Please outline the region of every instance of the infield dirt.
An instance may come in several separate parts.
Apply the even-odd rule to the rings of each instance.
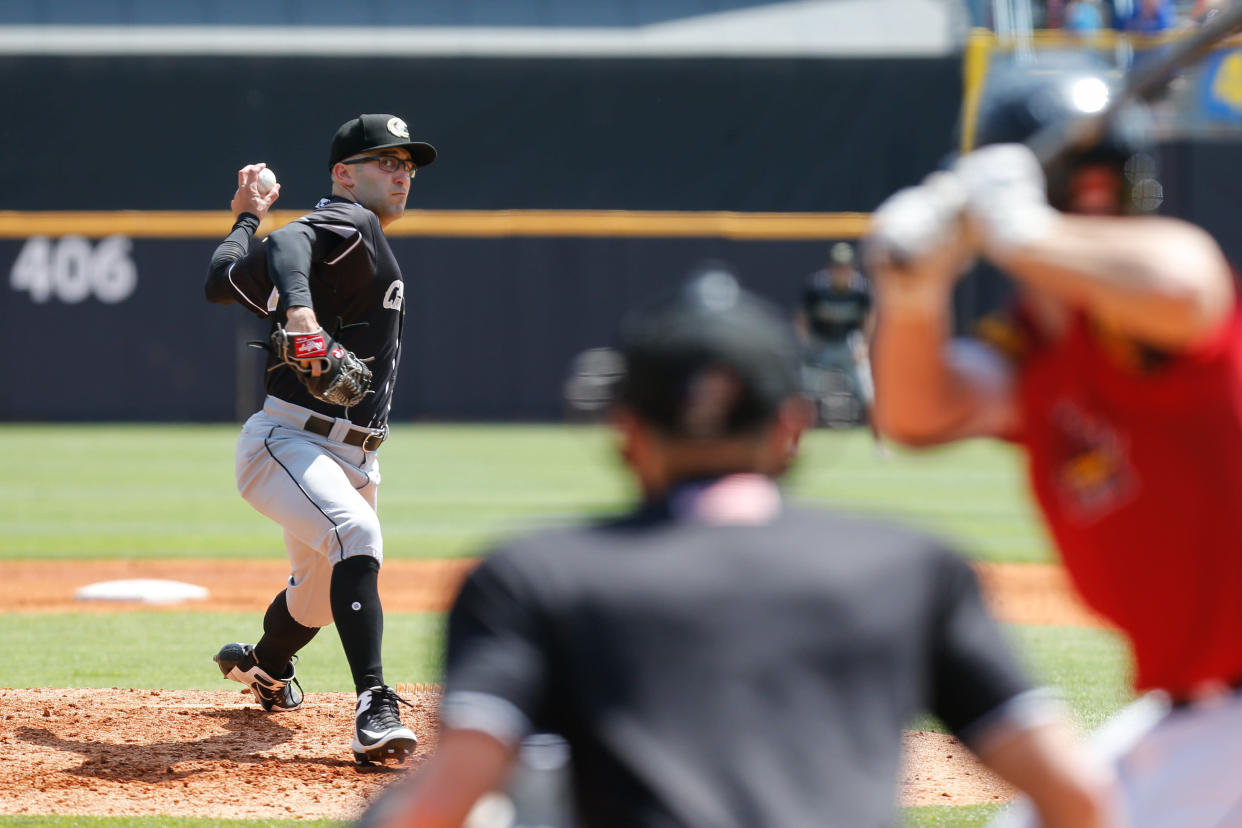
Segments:
[[[353,704],[349,694],[310,693],[301,711],[275,715],[263,713],[245,691],[0,689],[0,765],[7,769],[0,790],[0,814],[187,815],[247,818],[349,818],[357,815],[371,795],[402,772],[393,766],[357,769],[348,750]],[[0,563],[0,612],[130,611],[135,605],[73,601],[74,589],[96,581],[129,578],[166,578],[200,584],[219,596],[227,578],[227,598],[176,607],[209,611],[263,611],[286,575],[283,561],[249,561],[112,561]],[[943,734],[907,732],[902,797],[903,805],[962,805],[1005,800],[1012,792],[976,762],[959,742]],[[1028,624],[1098,625],[1073,597],[1059,568],[1040,565],[982,564],[977,567],[990,604],[1001,619]],[[381,593],[387,612],[443,611],[473,561],[387,561],[381,579]],[[415,705],[403,715],[422,740],[409,769],[435,748],[437,696],[433,688],[398,687]]]

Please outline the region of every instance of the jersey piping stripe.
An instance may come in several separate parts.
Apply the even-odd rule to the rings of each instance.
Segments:
[[[230,264],[226,274],[231,287],[233,288],[234,295],[242,300],[247,305],[256,312],[263,316],[268,315],[268,309],[261,308],[251,301],[242,290],[240,290],[232,279],[232,272],[236,264],[236,260]]]
[[[340,261],[348,255],[361,242],[362,238],[361,234],[356,234],[353,243],[344,251],[333,259],[324,261],[324,265],[333,265]]]
[[[285,472],[305,497],[325,518],[333,527],[333,532],[340,550],[340,560],[345,560],[345,555],[343,542],[340,537],[338,524],[319,506],[302,485],[300,481],[276,455],[270,444],[270,438],[278,426],[272,428],[264,439],[264,446],[269,455]]]
[[[590,210],[410,210],[384,232],[390,237],[415,236],[485,238],[522,237],[617,237],[720,238],[742,240],[834,240],[859,238],[866,232],[871,217],[866,213],[795,213]],[[122,234],[134,238],[222,238],[235,221],[229,211],[0,211],[0,238],[23,239],[38,235],[61,236],[73,234],[96,238]],[[298,211],[273,211],[262,224],[264,234],[305,215]]]

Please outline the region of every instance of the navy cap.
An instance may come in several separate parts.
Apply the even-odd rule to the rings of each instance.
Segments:
[[[429,143],[411,140],[407,123],[400,117],[388,114],[364,114],[343,124],[337,131],[332,140],[330,155],[330,169],[342,160],[367,151],[392,148],[403,148],[409,151],[412,161],[420,168],[429,165],[436,159],[437,153],[434,147]]]
[[[770,422],[783,402],[799,393],[799,348],[791,325],[774,306],[741,288],[732,274],[715,269],[690,280],[673,296],[632,313],[622,321],[618,344],[625,366],[615,400],[661,430],[673,436],[705,439],[737,435],[754,431]]]

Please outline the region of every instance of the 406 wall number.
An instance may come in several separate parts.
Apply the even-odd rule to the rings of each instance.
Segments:
[[[132,246],[130,238],[119,235],[108,236],[95,244],[79,235],[68,235],[56,239],[40,236],[30,237],[22,248],[10,271],[10,286],[16,291],[27,291],[34,302],[41,303],[56,300],[67,303],[80,303],[92,297],[104,303],[116,303],[126,300],[133,292],[137,283],[137,270],[130,255]]]

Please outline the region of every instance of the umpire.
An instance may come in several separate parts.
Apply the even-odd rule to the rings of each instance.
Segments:
[[[774,309],[742,290],[730,276],[713,274],[691,282],[675,296],[630,316],[620,331],[626,367],[613,408],[621,455],[644,494],[642,502],[622,518],[523,538],[498,547],[466,581],[450,614],[440,747],[408,784],[380,799],[366,819],[368,825],[459,825],[479,796],[501,784],[521,738],[534,730],[558,731],[572,747],[574,805],[582,826],[859,827],[894,825],[902,727],[921,709],[930,709],[997,771],[1034,796],[1049,826],[1107,826],[1104,776],[1085,760],[1053,706],[1029,689],[983,605],[973,572],[956,553],[926,536],[870,522],[787,505],[773,479],[785,470],[809,413],[798,389],[799,351],[791,328]]]

